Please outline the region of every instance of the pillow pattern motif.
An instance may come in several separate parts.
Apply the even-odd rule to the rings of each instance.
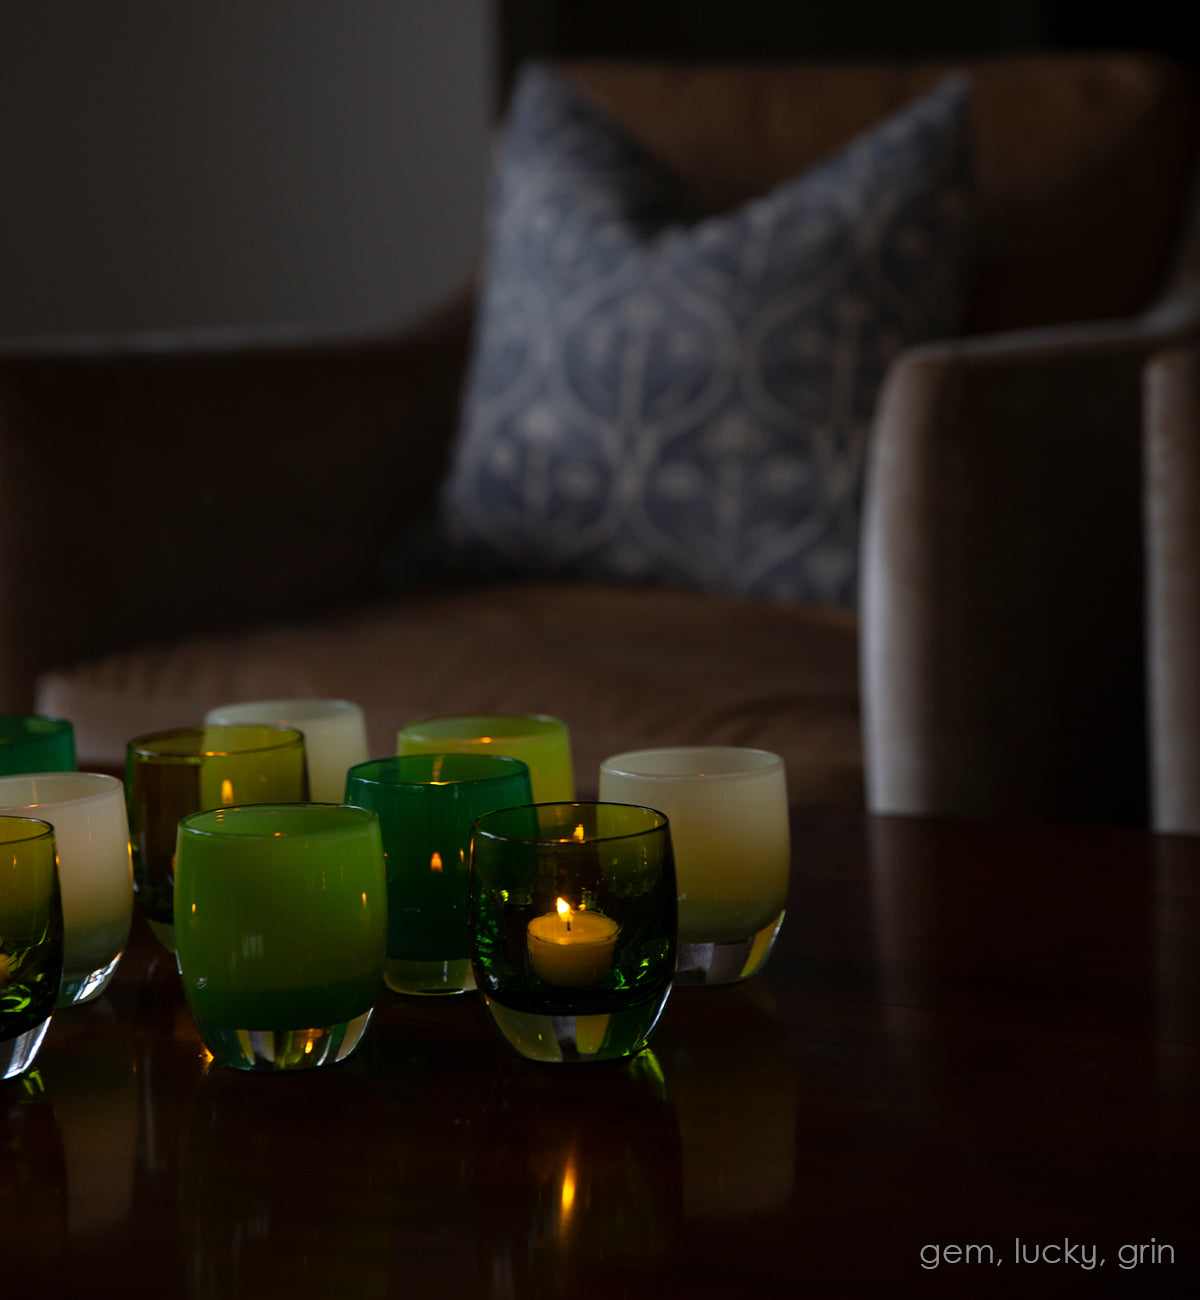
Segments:
[[[906,345],[954,332],[964,297],[969,233],[968,82],[952,77],[816,166],[730,213],[701,217],[673,178],[608,115],[548,65],[530,64],[516,85],[493,192],[486,268],[460,427],[441,508],[450,548],[464,571],[478,575],[573,575],[682,584],[806,602],[854,605],[864,455],[872,412],[888,362]]]

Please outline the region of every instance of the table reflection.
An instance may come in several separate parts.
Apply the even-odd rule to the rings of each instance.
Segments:
[[[48,1052],[44,1070],[45,1083],[58,1121],[66,1157],[68,1228],[72,1244],[115,1227],[129,1216],[132,1202],[139,1129],[139,1097],[128,1028],[120,1023],[106,997],[92,1003],[58,1012],[53,1023],[52,1052]]]
[[[348,1296],[358,1300],[372,1300],[387,1295],[391,1217],[391,1147],[385,1123],[372,1123],[373,1094],[367,1088],[349,1095],[342,1071],[316,1072],[294,1081],[235,1071],[212,1064],[197,1088],[181,1150],[179,1170],[179,1215],[188,1294],[194,1300],[234,1300],[238,1297],[282,1294]],[[333,1184],[327,1179],[327,1151],[339,1152],[339,1176]],[[345,1152],[352,1152],[352,1179],[345,1178]]]
[[[67,1237],[67,1166],[60,1125],[38,1069],[8,1082],[0,1093],[0,1214],[3,1218],[1,1270],[8,1284],[20,1286],[24,1279],[32,1280],[60,1257]]]
[[[549,1068],[516,1061],[501,1066],[490,1102],[476,1132],[474,1184],[488,1198],[475,1207],[482,1293],[497,1300],[592,1293],[595,1276],[627,1279],[630,1285],[662,1268],[677,1251],[682,1214],[681,1162],[678,1127],[658,1061],[650,1051],[629,1061],[576,1068]]]
[[[1168,1111],[1179,1106],[1181,1115],[1194,1111],[1195,1099],[1190,1088],[1189,1043],[1200,1020],[1200,949],[1183,917],[1193,914],[1200,891],[1200,841],[1194,836],[1163,836],[1154,845],[1154,971],[1157,1060],[1159,1088]]]
[[[795,1176],[797,1080],[783,1022],[765,975],[722,989],[677,989],[673,995],[673,1018],[665,1018],[654,1044],[679,1122],[685,1191],[683,1207],[686,1218],[738,1218],[775,1207],[792,1195]]]

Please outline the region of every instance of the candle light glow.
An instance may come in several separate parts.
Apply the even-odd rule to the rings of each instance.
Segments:
[[[599,912],[582,908],[573,910],[566,900],[560,897],[556,901],[555,910],[534,918],[527,926],[529,956],[534,973],[546,983],[561,987],[586,987],[599,981],[611,970],[619,927],[615,921]]]

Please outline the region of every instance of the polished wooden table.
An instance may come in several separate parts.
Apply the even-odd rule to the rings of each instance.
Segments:
[[[528,1064],[509,1056],[472,995],[443,1000],[383,996],[366,1043],[343,1065],[292,1076],[245,1075],[208,1067],[169,958],[140,923],[110,991],[94,1004],[56,1014],[33,1077],[0,1086],[0,1277],[13,1295],[26,1274],[40,1297],[376,1297],[869,1296],[930,1289],[949,1296],[1200,1295],[1200,841],[1097,828],[1009,826],[797,813],[788,918],[765,973],[737,987],[674,990],[651,1046],[633,1063],[567,1067]]]

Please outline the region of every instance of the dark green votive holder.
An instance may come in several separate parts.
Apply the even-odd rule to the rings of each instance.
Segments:
[[[77,764],[73,725],[69,720],[33,715],[0,715],[0,776],[76,770]]]
[[[473,989],[467,920],[468,900],[468,862],[472,824],[478,816],[503,808],[528,804],[532,798],[529,769],[520,759],[485,753],[419,753],[365,762],[351,767],[346,778],[345,803],[368,808],[379,817],[386,866],[389,923],[384,979],[391,991],[406,994],[456,994]]]
[[[555,1063],[612,1060],[631,1056],[645,1048],[671,989],[677,931],[675,871],[667,818],[653,809],[612,803],[556,803],[503,809],[477,819],[472,839],[470,890],[471,954],[476,983],[493,1024],[508,1044],[525,1059]]]

